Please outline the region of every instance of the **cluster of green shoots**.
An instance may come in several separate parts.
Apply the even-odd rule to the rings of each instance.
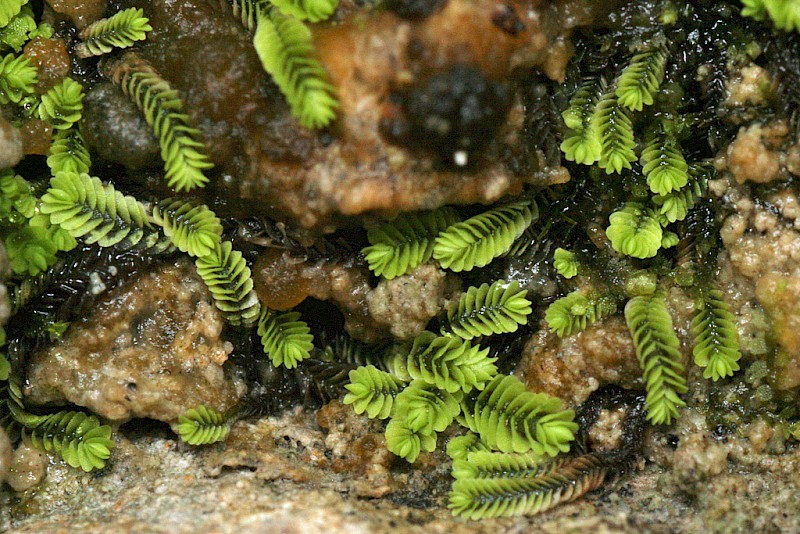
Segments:
[[[674,87],[660,94],[668,58],[669,43],[654,39],[634,50],[630,61],[615,79],[609,81],[599,78],[588,79],[575,91],[563,116],[568,132],[560,148],[567,159],[581,165],[594,166],[628,184],[629,196],[622,206],[610,215],[606,235],[611,247],[621,256],[641,260],[653,258],[662,250],[678,245],[680,238],[674,229],[705,194],[715,169],[708,161],[686,162],[680,143],[689,135],[691,124],[680,115],[673,99],[665,96],[675,92]],[[627,298],[624,312],[642,369],[647,393],[648,419],[655,424],[669,424],[678,414],[678,408],[686,403],[679,396],[687,390],[678,337],[674,330],[666,301],[667,288],[647,272],[631,270],[631,276],[616,293],[585,285],[550,305],[545,316],[550,329],[561,337],[574,334],[606,315],[613,314]],[[715,381],[731,375],[739,369],[740,352],[733,317],[719,290],[692,286],[698,277],[690,277],[686,287],[696,295],[695,317],[691,326],[695,363],[705,369],[704,376]],[[554,266],[567,280],[593,270],[571,251],[559,249],[555,251]]]
[[[33,117],[49,122],[54,132],[47,162],[51,176],[30,181],[9,169],[0,169],[0,231],[13,272],[12,291],[57,264],[59,253],[68,252],[80,243],[160,254],[177,249],[194,258],[197,270],[227,322],[236,327],[257,329],[267,355],[277,366],[293,367],[309,356],[312,345],[308,327],[292,312],[281,314],[261,307],[253,288],[251,271],[241,254],[224,238],[220,220],[207,206],[192,200],[165,199],[149,206],[116,190],[112,184],[90,175],[92,159],[81,132],[83,85],[68,76],[43,93],[37,92],[38,68],[21,51],[24,44],[35,37],[49,38],[54,31],[45,23],[37,25],[27,0],[13,0],[0,5],[0,48],[14,50],[0,59],[0,104],[12,106],[18,123]],[[266,69],[286,95],[291,108],[303,126],[322,127],[333,119],[337,104],[322,67],[314,58],[311,34],[301,20],[320,21],[334,13],[336,1],[294,3],[277,1],[234,3],[233,8],[254,34],[254,46]],[[140,108],[159,142],[168,185],[179,191],[203,186],[208,180],[203,171],[212,168],[198,129],[192,126],[179,95],[152,67],[131,51],[107,61],[106,73]],[[69,464],[87,471],[104,467],[113,446],[110,427],[81,411],[36,415],[26,408],[14,367],[7,357],[0,354],[0,380],[4,381],[3,419],[34,445],[59,454]],[[74,50],[79,57],[104,56],[135,45],[152,29],[142,9],[130,8],[85,27]],[[175,428],[182,440],[194,445],[209,444],[226,438],[231,419],[203,405],[184,413]],[[47,327],[53,340],[63,336],[69,324],[55,323]],[[11,306],[17,311],[25,305],[24,291],[11,292],[18,296]],[[0,346],[5,345],[5,332],[0,328]]]

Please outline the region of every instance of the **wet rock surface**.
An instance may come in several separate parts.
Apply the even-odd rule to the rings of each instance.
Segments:
[[[329,71],[341,104],[337,120],[330,130],[317,133],[300,128],[275,87],[267,80],[245,30],[230,13],[200,0],[122,2],[121,7],[142,7],[153,28],[137,51],[180,92],[191,119],[203,132],[223,195],[256,200],[266,214],[290,220],[304,227],[327,231],[357,215],[433,208],[445,204],[489,203],[520,191],[524,181],[545,185],[564,178],[543,169],[519,177],[503,159],[506,145],[519,143],[521,104],[488,96],[507,94],[513,69],[539,66],[552,78],[560,79],[570,53],[566,38],[574,26],[591,22],[594,13],[590,3],[566,2],[571,9],[558,9],[537,1],[512,3],[505,7],[519,19],[520,29],[510,32],[494,23],[496,2],[448,2],[442,9],[420,20],[408,20],[382,10],[352,13],[342,7],[337,24],[317,24],[312,31],[321,61]],[[414,88],[430,87],[435,72],[467,69],[480,83],[456,84],[467,91],[460,96],[445,95],[435,101],[450,102],[434,122],[424,103],[432,101]],[[418,150],[396,143],[407,127],[432,132],[441,151]],[[453,154],[461,150],[458,162],[471,164],[465,168],[453,168]],[[487,88],[471,96],[478,86]]]
[[[228,375],[222,367],[233,347],[222,338],[223,319],[212,303],[207,289],[188,262],[179,262],[139,276],[136,280],[103,298],[95,307],[91,315],[73,324],[62,341],[45,350],[33,355],[28,370],[28,385],[25,389],[26,399],[35,404],[70,402],[88,408],[98,415],[116,422],[123,422],[134,417],[146,417],[172,423],[188,409],[204,404],[223,412],[235,406],[245,389],[244,383]]]

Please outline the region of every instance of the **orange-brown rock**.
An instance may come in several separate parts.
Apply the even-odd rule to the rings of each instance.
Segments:
[[[245,389],[242,380],[228,376],[222,367],[233,347],[221,337],[224,322],[220,312],[214,307],[207,289],[188,261],[164,266],[153,272],[142,274],[102,298],[89,316],[72,323],[62,341],[32,356],[28,370],[28,385],[25,390],[26,398],[36,404],[69,402],[82,406],[107,419],[122,422],[134,417],[173,422],[188,409],[204,404],[223,412],[235,406]]]
[[[583,402],[593,391],[606,384],[616,384],[626,387],[639,387],[641,373],[631,338],[623,317],[613,316],[592,325],[582,332],[562,339],[544,329],[530,339],[526,345],[517,372],[532,391],[543,392],[560,398],[571,405]]]
[[[544,185],[569,178],[563,173],[539,166],[521,176],[506,155],[514,153],[523,114],[520,102],[510,98],[511,110],[479,154],[464,169],[452,164],[454,156],[413,148],[388,140],[380,125],[387,120],[402,119],[403,111],[395,103],[397,93],[411,90],[460,65],[467,65],[490,85],[496,83],[511,91],[515,70],[539,67],[550,76],[559,79],[570,54],[566,38],[575,26],[591,21],[596,11],[608,9],[589,2],[547,2],[532,0],[510,2],[450,0],[437,12],[422,20],[405,20],[385,10],[360,10],[344,6],[335,22],[311,25],[318,56],[329,72],[341,103],[335,122],[328,131],[315,132],[302,128],[290,114],[284,99],[265,74],[252,47],[251,38],[231,14],[199,0],[158,1],[128,0],[123,6],[143,7],[154,29],[135,50],[180,92],[190,118],[201,128],[218,176],[220,192],[226,197],[252,199],[263,214],[322,231],[329,231],[355,216],[432,208],[446,204],[490,203],[521,190],[524,183]],[[510,32],[497,17],[511,9],[522,28]]]
[[[104,16],[107,6],[107,0],[47,0],[47,2],[54,11],[68,16],[74,24],[76,28],[81,29]]]
[[[24,46],[24,54],[30,61],[31,65],[36,66],[38,74],[38,82],[36,86],[37,93],[42,94],[57,84],[64,78],[70,74],[70,59],[63,39],[57,38],[51,38],[35,37]]]

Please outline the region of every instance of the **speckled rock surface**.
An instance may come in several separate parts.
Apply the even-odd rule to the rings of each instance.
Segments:
[[[800,451],[795,447],[782,451],[766,445],[767,440],[746,435],[715,438],[697,409],[706,398],[699,392],[674,429],[649,431],[643,457],[630,474],[585,498],[536,517],[488,520],[475,522],[452,518],[446,508],[450,462],[444,454],[422,456],[411,471],[404,462],[379,451],[379,424],[360,422],[333,405],[319,426],[320,415],[297,409],[278,417],[236,423],[227,444],[194,449],[178,444],[167,429],[123,427],[109,468],[95,474],[84,474],[56,462],[50,464],[43,486],[14,496],[0,492],[0,530],[17,533],[96,532],[207,532],[368,533],[402,533],[553,532],[790,532],[800,529],[798,470],[800,466]],[[375,447],[365,448],[363,439],[376,435]],[[371,473],[367,460],[377,462]],[[331,469],[337,463],[347,469]]]
[[[546,325],[527,342],[516,371],[531,390],[545,392],[563,399],[571,404],[581,402],[587,398],[592,391],[605,384],[613,383],[628,387],[637,387],[641,374],[631,338],[623,317],[611,317],[587,328],[584,332],[562,339],[546,330]]]
[[[113,421],[123,422],[133,417],[146,417],[172,423],[188,409],[204,404],[223,412],[233,407],[244,392],[244,383],[225,374],[222,367],[233,347],[222,338],[223,318],[211,302],[210,294],[189,263],[184,261],[140,276],[134,281],[105,297],[96,305],[92,315],[72,325],[62,341],[32,357],[28,370],[27,398],[35,404],[73,402]]]
[[[432,318],[440,314],[452,299],[457,298],[456,292],[460,284],[457,277],[442,270],[437,266],[426,264],[418,267],[412,272],[391,280],[381,280],[377,287],[367,297],[371,316],[379,323],[387,325],[392,336],[398,339],[410,339],[421,333]]]

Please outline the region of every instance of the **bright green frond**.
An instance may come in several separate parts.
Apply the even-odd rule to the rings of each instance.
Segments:
[[[230,429],[230,422],[221,414],[215,410],[204,405],[201,405],[196,408],[187,410],[183,415],[179,416],[179,420],[176,430],[181,441],[195,446],[212,444],[226,439]]]
[[[577,290],[553,302],[549,305],[545,315],[545,319],[551,331],[562,337],[568,336],[583,330],[589,325],[606,316],[616,312],[616,304],[611,297],[595,294],[585,295],[581,290]]]
[[[84,139],[80,132],[77,128],[71,128],[67,130],[59,130],[55,132],[49,151],[47,162],[53,176],[60,172],[83,173],[88,173],[91,165],[90,155]]]
[[[648,141],[643,148],[640,161],[650,189],[655,195],[667,195],[686,186],[688,181],[688,166],[674,138],[659,129]]]
[[[427,331],[421,334],[414,340],[410,350],[406,352],[398,352],[391,358],[390,365],[397,375],[401,377],[408,376],[413,379],[419,379],[450,393],[454,393],[460,390],[467,392],[473,389],[482,389],[485,383],[495,375],[497,370],[494,364],[496,358],[488,358],[489,348],[482,349],[478,346],[474,346],[468,341],[452,336],[439,336]]]
[[[357,415],[366,412],[369,418],[385,419],[394,413],[395,399],[403,387],[405,383],[393,375],[380,370],[370,364],[350,371],[349,376],[350,383],[345,386],[348,391],[343,400],[343,404],[352,404]]]
[[[509,283],[501,280],[491,284],[483,284],[479,287],[471,287],[460,297],[458,302],[453,302],[450,306],[447,313],[447,323],[442,332],[449,331],[463,339],[470,339],[481,336],[515,332],[519,325],[527,324],[527,316],[532,312],[531,303],[525,297],[528,291],[520,289],[517,282]]]
[[[625,169],[631,169],[636,157],[634,150],[636,144],[634,138],[633,127],[628,110],[620,105],[613,90],[609,90],[602,96],[595,109],[592,119],[599,136],[602,148],[598,166],[605,170],[607,174],[618,173]]]
[[[524,453],[532,450],[535,454],[553,456],[569,450],[569,443],[574,440],[574,433],[577,429],[577,424],[573,422],[574,414],[573,410],[563,410],[560,399],[543,394],[535,394],[529,391],[521,381],[514,376],[498,375],[481,391],[474,391],[466,395],[462,402],[462,416],[465,426],[480,435],[481,440],[490,448],[504,452]]]
[[[190,126],[190,121],[183,109],[183,104],[176,90],[172,89],[166,80],[160,77],[149,64],[139,58],[134,54],[128,53],[111,67],[110,72],[112,78],[132,100],[140,110],[158,138],[168,185],[178,192],[204,186],[209,180],[202,172],[213,167],[201,139],[201,131]]]
[[[405,419],[401,418],[391,419],[386,428],[385,435],[387,449],[394,454],[405,459],[410,463],[414,462],[422,451],[433,452],[436,447],[436,436],[433,434],[426,434],[411,430],[406,424]]]
[[[457,480],[466,479],[519,479],[537,476],[543,465],[550,459],[529,451],[525,453],[502,453],[487,451],[475,451],[469,453],[462,459],[454,460],[452,474],[453,478]]]
[[[590,126],[583,130],[577,131],[565,138],[560,147],[565,156],[568,161],[573,161],[579,164],[590,165],[598,161],[602,155],[602,147],[601,138],[596,127]]]
[[[459,478],[454,482],[450,496],[449,507],[455,515],[474,520],[493,517],[506,517],[522,515],[536,515],[563,503],[571,501],[601,486],[605,479],[607,471],[605,464],[599,456],[591,454],[554,460],[544,463],[538,467],[527,468],[524,463],[519,468],[512,464],[508,476],[481,478],[471,477]],[[490,456],[488,461],[501,464],[503,456],[497,455],[497,460]]]
[[[312,37],[309,29],[299,20],[293,17],[284,15],[275,10],[266,11],[258,10],[256,28],[253,40],[253,45],[265,71],[269,73],[286,98],[293,114],[305,128],[321,128],[327,126],[335,117],[335,112],[339,105],[335,95],[335,88],[327,80],[327,73],[319,61],[315,58]]]
[[[654,204],[659,205],[659,215],[664,216],[669,223],[684,220],[688,213],[703,196],[706,192],[709,178],[713,176],[713,167],[701,164],[693,164],[689,166],[689,179],[686,185],[680,189],[665,195],[657,195],[652,198]]]
[[[8,233],[4,238],[5,247],[12,270],[17,274],[26,274],[30,276],[34,276],[44,271],[56,262],[56,255],[58,248],[51,238],[51,233],[45,228],[29,226],[24,226]]]
[[[0,218],[5,219],[9,222],[14,221],[21,222],[21,218],[27,219],[31,217],[35,209],[36,200],[33,194],[30,183],[19,175],[15,173],[13,169],[0,170]]]
[[[0,28],[8,25],[12,18],[19,14],[22,8],[22,6],[26,4],[28,0],[0,0]]]
[[[652,105],[654,101],[653,97],[663,79],[666,60],[666,54],[663,48],[660,47],[634,55],[630,62],[621,73],[617,81],[616,95],[619,105],[633,111],[641,111],[645,105]]]
[[[88,416],[85,412],[65,411],[45,416],[19,417],[20,411],[12,410],[16,421],[23,426],[23,433],[29,435],[32,444],[39,449],[59,454],[69,466],[82,469],[87,472],[104,467],[114,443],[111,439],[112,429],[107,425],[101,425],[95,416]]]
[[[42,96],[37,110],[40,119],[49,121],[56,130],[65,130],[70,128],[81,119],[83,106],[82,102],[84,95],[82,85],[71,78],[67,77],[59,84],[53,87]]]
[[[273,5],[279,9],[282,14],[295,17],[300,20],[307,20],[310,22],[318,22],[326,19],[334,13],[338,4],[338,0],[269,0]]]
[[[421,380],[413,380],[396,398],[396,417],[406,420],[404,425],[413,432],[429,435],[444,431],[461,411],[460,401],[463,394],[460,390],[451,394]]]
[[[438,234],[459,221],[458,215],[453,208],[445,207],[431,211],[402,214],[393,220],[368,230],[367,235],[370,245],[362,250],[370,269],[377,275],[390,280],[411,270],[431,259],[433,254],[434,240]]]
[[[210,254],[221,240],[222,232],[222,226],[218,217],[205,204],[198,205],[182,200],[166,199],[159,202],[153,209],[153,218],[156,223],[161,226],[165,234],[180,251],[185,252],[194,257],[204,256]]]
[[[453,460],[459,460],[466,459],[469,453],[477,451],[489,451],[490,449],[481,441],[479,436],[469,430],[465,435],[456,437],[450,439],[447,445],[447,455]]]
[[[741,11],[741,15],[753,18],[760,21],[765,21],[767,17],[766,0],[741,0],[743,7]]]
[[[265,352],[270,358],[275,367],[284,366],[289,369],[295,368],[300,361],[308,358],[313,347],[313,337],[307,324],[299,319],[301,313],[293,312],[279,313],[264,307],[261,312],[258,324],[258,331]]]
[[[508,251],[516,240],[538,215],[538,209],[535,203],[529,200],[521,200],[496,207],[458,223],[452,225],[436,237],[432,256],[445,268],[456,272],[469,271],[476,267],[482,267]]]
[[[221,243],[217,243],[211,253],[197,258],[195,262],[198,274],[202,278],[212,295],[216,306],[230,323],[236,326],[251,326],[258,320],[261,307],[254,289],[251,271],[241,253],[232,249],[232,244],[226,241]]]
[[[27,5],[4,26],[0,25],[0,48],[7,47],[12,49],[17,53],[21,52],[24,45],[36,32],[37,26],[35,20],[34,14],[30,6]]]
[[[560,275],[568,279],[572,278],[578,274],[580,266],[575,254],[560,247],[555,250],[553,266]]]
[[[776,28],[786,31],[800,31],[800,3],[795,0],[742,0],[743,8],[741,12],[742,16],[748,16],[760,21],[766,20],[767,16],[771,19]]]
[[[62,172],[51,179],[51,186],[42,198],[41,213],[49,215],[51,223],[59,226],[68,232],[75,238],[84,238],[87,243],[98,243],[101,247],[116,246],[123,248],[129,248],[139,243],[149,226],[148,219],[143,206],[132,197],[124,195],[114,189],[112,185],[102,183],[99,178],[77,173]]]
[[[738,362],[741,357],[734,315],[730,312],[729,305],[723,300],[721,291],[717,289],[707,289],[701,291],[701,298],[697,301],[695,314],[690,327],[694,343],[693,355],[695,363],[699,366],[705,368],[704,378],[716,381],[724,377],[732,376],[739,368]]]
[[[6,355],[0,353],[0,381],[5,381],[9,378],[11,370],[11,365]]]
[[[663,231],[662,227],[653,211],[636,202],[627,202],[623,208],[611,214],[609,218],[610,224],[605,232],[614,249],[621,253],[637,258],[649,258],[655,256],[661,246]]]
[[[579,87],[571,99],[568,107],[562,114],[565,124],[572,131],[565,138],[560,147],[566,159],[580,164],[591,165],[600,159],[602,150],[599,133],[596,127],[596,122],[592,120],[597,103],[601,85],[595,80],[589,80]]]
[[[38,81],[38,76],[36,67],[31,65],[28,59],[24,56],[17,57],[13,54],[7,54],[0,62],[0,104],[18,103],[26,96],[33,94],[35,86]]]
[[[152,30],[147,17],[145,17],[142,9],[128,8],[110,17],[96,21],[83,29],[80,33],[81,43],[75,46],[75,51],[78,56],[83,58],[102,55],[108,53],[115,48],[126,48],[132,46],[135,42],[145,40],[147,32]]]
[[[683,374],[684,368],[681,363],[680,344],[674,331],[671,318],[667,309],[663,292],[657,292],[650,296],[638,296],[629,300],[625,308],[625,317],[634,342],[638,359],[643,372],[646,392],[647,419],[654,424],[670,424],[673,418],[678,416],[677,408],[686,404],[678,395],[687,391],[686,380]]]

